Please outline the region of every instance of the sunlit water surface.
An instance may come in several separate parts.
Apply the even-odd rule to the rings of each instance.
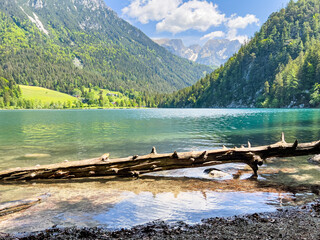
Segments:
[[[0,111],[0,170],[15,167],[21,167],[98,157],[108,152],[112,158],[148,154],[155,145],[158,152],[191,151],[217,149],[224,145],[228,147],[239,146],[250,141],[253,146],[270,144],[278,141],[282,132],[285,132],[287,142],[292,142],[296,139],[306,142],[320,139],[320,110],[311,110],[211,109],[145,109],[141,110],[109,110],[35,111]],[[186,169],[154,174],[167,177],[151,177],[140,179],[94,179],[90,181],[75,181],[48,183],[28,183],[20,185],[0,185],[0,203],[40,196],[46,193],[51,194],[43,202],[22,212],[0,219],[0,232],[17,232],[41,230],[56,225],[63,227],[68,226],[99,226],[112,229],[137,225],[156,220],[164,220],[169,222],[184,221],[192,224],[206,218],[275,210],[280,207],[306,201],[314,196],[309,193],[292,194],[277,187],[265,187],[269,181],[288,186],[300,184],[320,184],[320,167],[308,164],[307,157],[273,159],[262,167],[257,181],[247,180],[251,173],[244,165],[237,164],[214,166],[230,174],[220,179],[213,179],[208,175],[203,173],[203,169]],[[239,179],[232,177],[242,169]]]

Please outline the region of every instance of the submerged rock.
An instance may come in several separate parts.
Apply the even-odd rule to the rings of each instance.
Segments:
[[[320,155],[316,155],[308,159],[308,162],[312,164],[320,165]]]
[[[218,169],[212,168],[204,170],[204,173],[209,174],[210,177],[211,175],[211,177],[219,179],[220,178],[230,177],[232,176],[228,173],[222,171]]]
[[[24,158],[42,158],[49,157],[52,155],[48,154],[41,154],[35,153],[37,154],[26,154],[25,153]]]

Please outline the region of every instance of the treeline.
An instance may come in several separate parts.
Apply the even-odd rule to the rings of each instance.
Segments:
[[[0,76],[0,109],[71,109],[94,108],[133,108],[156,107],[154,97],[147,94],[143,94],[132,89],[121,92],[110,93],[106,94],[107,90],[101,89],[98,86],[87,88],[83,86],[79,89],[77,88],[73,90],[72,95],[79,99],[73,101],[69,100],[65,101],[43,101],[34,97],[34,99],[25,99],[19,85],[15,84],[13,80],[8,80]]]
[[[82,100],[82,104],[81,107],[87,107],[85,106],[94,107],[101,107],[105,108],[120,107],[127,107],[131,108],[132,107],[136,108],[145,107],[156,107],[155,101],[152,97],[145,93],[141,93],[132,89],[130,90],[125,90],[121,89],[119,92],[113,93],[106,93],[107,91],[96,86],[92,88],[87,89],[83,86],[79,89],[74,89],[73,96],[75,96]]]
[[[243,45],[237,54],[230,58],[226,64],[193,85],[170,95],[163,95],[159,102],[159,106],[164,107],[320,107],[320,0],[300,0],[296,2],[291,0],[287,7],[271,15],[267,21],[249,42]]]
[[[12,79],[8,80],[3,77],[0,77],[0,109],[15,105],[16,105],[16,101],[18,100],[21,95],[21,90],[18,85],[16,85],[14,81]]]

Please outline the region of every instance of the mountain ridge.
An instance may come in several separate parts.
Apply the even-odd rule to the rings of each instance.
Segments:
[[[210,66],[214,66],[217,67],[223,64],[234,54],[240,49],[241,45],[239,41],[235,40],[231,41],[226,39],[209,39],[202,47],[198,44],[194,44],[188,47],[186,47],[181,39],[152,39],[157,43],[171,52],[179,56],[198,63]]]

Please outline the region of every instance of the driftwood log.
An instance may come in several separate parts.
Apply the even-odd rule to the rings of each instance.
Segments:
[[[286,143],[283,132],[281,141],[271,145],[266,146],[252,147],[249,141],[247,147],[235,148],[230,149],[223,147],[223,149],[198,152],[188,152],[180,153],[176,152],[169,154],[157,154],[155,147],[150,154],[143,156],[137,155],[125,158],[113,159],[109,159],[109,154],[106,154],[101,157],[87,160],[67,162],[26,168],[16,168],[0,172],[0,182],[11,181],[33,180],[38,179],[53,179],[76,178],[107,176],[111,176],[136,177],[142,174],[159,171],[186,168],[202,167],[228,163],[246,163],[251,167],[255,176],[257,176],[258,166],[263,165],[263,160],[273,157],[286,157],[307,155],[316,154],[320,154],[320,141],[299,144],[297,140],[293,143]]]
[[[0,217],[1,217],[18,212],[22,211],[42,202],[48,195],[44,195],[37,198],[35,198],[23,200],[14,201],[3,203],[0,204]]]

